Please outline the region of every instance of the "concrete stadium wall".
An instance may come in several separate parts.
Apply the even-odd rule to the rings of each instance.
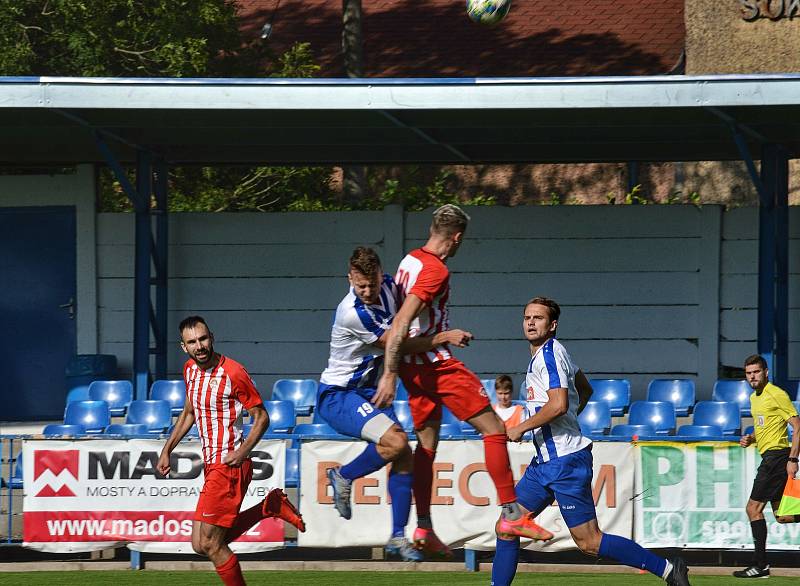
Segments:
[[[457,354],[483,378],[510,372],[519,385],[529,357],[521,333],[521,309],[526,300],[538,293],[554,297],[563,307],[559,335],[584,371],[595,377],[629,377],[635,398],[643,398],[650,378],[679,376],[697,379],[699,398],[708,398],[720,364],[738,367],[745,356],[755,351],[757,286],[757,209],[747,208],[724,212],[719,206],[530,206],[469,208],[473,219],[463,247],[449,265],[452,271],[451,325],[473,331],[477,341]],[[176,340],[169,355],[169,372],[177,377],[184,359],[177,343],[177,322],[188,313],[205,314],[216,335],[218,349],[245,363],[265,396],[278,377],[317,377],[326,364],[330,323],[335,307],[347,290],[346,262],[354,245],[371,245],[379,251],[388,272],[393,272],[404,252],[425,242],[431,212],[407,213],[393,205],[382,212],[287,214],[173,214],[170,225],[170,336]],[[99,351],[117,354],[124,372],[131,369],[133,313],[133,216],[126,214],[99,214],[97,225]],[[791,209],[790,376],[800,379],[800,262],[800,209]]]

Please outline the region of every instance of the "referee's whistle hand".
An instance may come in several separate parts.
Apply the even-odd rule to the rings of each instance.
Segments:
[[[753,441],[753,436],[750,434],[746,434],[742,436],[741,435],[739,442],[741,447],[748,447]]]

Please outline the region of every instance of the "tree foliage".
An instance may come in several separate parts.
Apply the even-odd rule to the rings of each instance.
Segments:
[[[243,44],[236,17],[237,4],[229,0],[48,0],[0,0],[0,72],[4,75],[199,77],[253,72],[258,63],[265,55],[265,46],[260,43]]]
[[[241,34],[236,0],[0,0],[0,75],[19,76],[184,77],[267,77],[300,78],[313,77],[319,71],[309,43],[298,42],[279,56],[263,40],[245,41]],[[378,172],[369,173],[369,195],[355,200],[345,198],[333,167],[294,167],[260,166],[256,167],[172,167],[168,178],[170,211],[314,211],[380,208],[389,203],[399,203],[411,210],[458,200],[447,188],[449,174],[441,172],[431,179],[412,166],[387,179]],[[100,170],[100,211],[130,211],[133,207],[109,169]],[[480,196],[464,203],[491,204],[494,200]]]

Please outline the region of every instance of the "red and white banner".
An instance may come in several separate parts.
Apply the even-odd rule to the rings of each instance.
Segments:
[[[309,531],[298,536],[298,545],[309,547],[380,546],[388,541],[391,531],[391,513],[387,490],[387,468],[355,481],[352,493],[353,513],[351,521],[342,519],[334,509],[325,471],[329,467],[350,461],[364,449],[364,442],[307,441],[301,447],[301,510],[308,521]],[[494,525],[499,515],[495,489],[485,468],[483,444],[480,440],[440,442],[435,460],[431,518],[438,536],[452,547],[466,546],[472,549],[493,550],[495,545]],[[605,531],[630,538],[633,524],[631,500],[634,481],[634,459],[631,443],[595,443],[593,447],[594,469],[593,491],[600,528]],[[546,544],[523,541],[524,548],[546,551],[558,551],[576,548],[556,506],[550,506],[538,518],[538,523],[554,532],[555,539]],[[519,479],[535,453],[531,443],[508,444],[515,480]],[[413,506],[407,536],[411,538],[416,522]]]
[[[23,546],[50,552],[89,551],[125,545],[134,550],[148,552],[192,553],[191,538],[194,511],[203,482],[203,461],[199,442],[182,442],[172,454],[170,475],[164,479],[155,468],[165,440],[130,439],[70,441],[26,440],[23,445],[24,477],[23,528]],[[271,488],[284,486],[285,464],[285,445],[283,441],[261,441],[252,452],[254,474],[241,509],[246,509],[263,499]],[[283,547],[284,522],[266,518],[231,545],[235,552],[263,551]]]

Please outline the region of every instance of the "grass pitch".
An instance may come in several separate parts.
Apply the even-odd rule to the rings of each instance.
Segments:
[[[245,578],[250,586],[263,585],[298,586],[352,586],[356,584],[366,584],[370,586],[389,586],[488,585],[490,578],[489,573],[439,572],[355,572],[335,571],[331,572],[315,571],[292,572],[286,571],[245,571]],[[89,586],[110,584],[114,586],[184,585],[219,586],[221,582],[215,573],[199,571],[132,571],[75,571],[53,572],[0,573],[0,583],[17,586]],[[513,586],[654,586],[665,583],[651,575],[623,574],[609,574],[529,573],[518,573]],[[720,586],[732,583],[733,578],[729,576],[693,576],[689,573],[693,586]],[[769,586],[787,586],[798,583],[796,578],[782,577],[770,577]]]

